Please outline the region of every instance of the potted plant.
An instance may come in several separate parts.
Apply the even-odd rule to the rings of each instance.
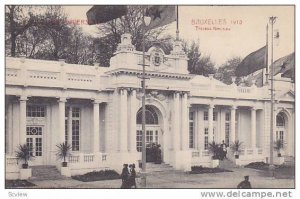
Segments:
[[[212,155],[212,159],[215,160],[219,159],[218,155],[219,151],[219,145],[214,141],[210,143],[209,144],[208,149],[209,151]]]
[[[219,163],[219,154],[220,148],[219,144],[217,144],[214,140],[213,142],[209,143],[208,149],[210,154],[212,154],[212,166],[213,168],[218,167]]]
[[[277,157],[281,157],[281,153],[280,152],[282,148],[283,150],[283,141],[279,139],[275,141],[274,144],[274,148],[277,152]]]
[[[68,158],[71,154],[70,152],[72,148],[70,145],[64,142],[62,143],[61,143],[57,145],[56,145],[58,149],[57,150],[56,156],[60,159],[63,160],[62,165],[62,167],[67,167],[67,160],[66,162],[67,156]]]
[[[239,159],[239,153],[241,149],[242,144],[243,143],[238,140],[237,140],[233,142],[230,147],[231,149],[234,153],[235,159]]]
[[[32,160],[34,157],[32,153],[32,147],[28,146],[27,144],[23,144],[18,146],[18,150],[16,152],[16,156],[19,162],[19,160],[20,160],[24,162],[22,165],[23,170],[24,169],[28,169],[28,161]]]

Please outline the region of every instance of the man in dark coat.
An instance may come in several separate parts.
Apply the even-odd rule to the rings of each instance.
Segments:
[[[227,146],[225,142],[224,141],[223,139],[221,146],[221,147],[223,151],[222,150],[223,158],[228,158],[226,157],[227,153]]]
[[[251,184],[249,180],[249,176],[244,176],[244,181],[240,182],[237,186],[238,189],[251,189],[251,187],[252,189]]]
[[[129,186],[127,187],[132,188],[132,186],[135,188],[137,188],[135,177],[136,178],[135,164],[133,164],[129,166],[130,168],[130,173],[128,182]]]
[[[128,182],[129,176],[128,168],[128,164],[123,164],[123,167],[121,175],[122,183],[121,188],[129,188]]]

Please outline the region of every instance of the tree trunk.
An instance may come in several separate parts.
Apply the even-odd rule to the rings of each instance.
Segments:
[[[14,57],[16,56],[16,38],[12,33],[11,38],[11,56]]]

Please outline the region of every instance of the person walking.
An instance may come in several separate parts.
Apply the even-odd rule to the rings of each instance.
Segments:
[[[123,167],[121,175],[122,183],[121,188],[129,188],[129,187],[128,183],[129,179],[128,164],[123,164]]]
[[[135,177],[136,178],[135,164],[131,164],[133,165],[130,165],[130,170],[129,181],[128,179],[129,183],[127,184],[129,184],[129,188],[133,188],[131,187],[137,188]]]
[[[249,176],[244,176],[244,180],[240,182],[237,186],[238,189],[251,189],[251,187],[252,189],[251,184],[249,180]]]

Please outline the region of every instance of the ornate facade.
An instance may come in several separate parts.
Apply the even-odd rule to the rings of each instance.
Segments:
[[[6,120],[5,132],[6,144],[6,168],[7,178],[18,178],[18,171],[19,165],[16,164],[15,153],[18,145],[26,143],[32,147],[35,158],[29,165],[55,165],[60,169],[61,161],[56,159],[57,144],[67,141],[72,147],[72,154],[68,159],[71,175],[80,174],[90,171],[108,168],[120,171],[123,163],[138,163],[141,158],[141,96],[142,53],[135,50],[129,34],[124,34],[108,68],[93,66],[66,64],[64,60],[54,61],[37,60],[6,57],[6,102],[5,106]],[[146,53],[146,74],[149,79],[146,80],[146,143],[156,142],[161,145],[163,162],[171,165],[176,169],[189,170],[194,165],[210,166],[212,161],[208,149],[208,144],[213,141],[220,143],[224,140],[228,144],[238,140],[243,143],[238,164],[245,164],[256,161],[268,161],[270,152],[274,148],[270,144],[270,94],[268,85],[261,87],[252,86],[246,87],[224,84],[211,76],[207,77],[189,74],[187,68],[187,58],[182,49],[180,43],[175,43],[174,48],[170,55],[166,55],[157,45],[149,49]],[[281,139],[284,143],[283,156],[294,156],[294,138],[295,134],[294,125],[294,85],[289,79],[275,76],[276,97],[274,131],[274,139]],[[274,161],[278,160],[274,151]],[[230,151],[228,157],[233,158]]]

